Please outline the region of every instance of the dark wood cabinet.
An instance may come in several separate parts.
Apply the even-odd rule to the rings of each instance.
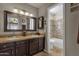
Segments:
[[[45,45],[44,41],[45,43],[44,39],[45,41],[44,37],[40,37],[42,38],[37,38],[26,40],[19,41],[15,42],[6,43],[0,44],[0,56],[30,56],[35,54],[39,52],[44,50],[44,43]]]
[[[26,50],[25,46],[19,46],[17,47],[16,48],[16,56],[25,56],[26,54]]]
[[[29,55],[33,55],[38,52],[41,51],[43,51],[45,45],[44,44],[44,37],[40,38],[30,40],[29,44],[30,42],[29,46],[30,44],[29,49]]]
[[[14,56],[15,55],[15,51],[14,48],[7,48],[0,51],[0,56]]]
[[[15,50],[14,43],[6,43],[4,44],[0,44],[0,56],[11,56],[15,55]]]
[[[29,42],[29,55],[32,55],[38,52],[38,39],[31,39]]]
[[[44,41],[44,38],[39,38],[39,51],[42,51],[44,48],[44,43],[45,45]]]
[[[19,41],[21,42],[16,42],[16,56],[23,56],[28,55],[28,41]]]

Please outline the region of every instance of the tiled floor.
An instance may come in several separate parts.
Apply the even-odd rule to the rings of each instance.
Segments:
[[[62,49],[54,48],[55,49],[51,49],[50,54],[50,55],[47,53],[43,51],[36,54],[33,56],[63,56],[63,50]]]
[[[53,49],[51,49],[50,54],[53,56],[63,56],[63,49],[55,48]]]
[[[41,52],[40,52],[34,55],[35,56],[49,56],[49,54],[43,51]]]

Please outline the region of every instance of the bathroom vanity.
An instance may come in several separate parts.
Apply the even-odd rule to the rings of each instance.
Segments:
[[[38,19],[35,17],[31,17],[19,14],[8,11],[4,11],[4,32],[12,32],[15,34],[9,36],[13,36],[11,37],[0,37],[0,56],[30,56],[35,54],[39,52],[44,50],[44,45],[45,47],[44,43],[45,45],[45,35],[44,34],[40,34],[36,32],[39,32],[36,30],[40,28],[37,27]],[[17,35],[13,32],[18,32],[16,31],[22,32],[22,35],[16,36]],[[43,27],[42,28],[43,23],[42,25],[43,21],[40,21],[39,25],[41,25],[41,30]],[[32,34],[30,35],[27,34],[26,36],[26,32],[28,32],[29,30]],[[35,32],[38,34],[33,34],[33,30]]]
[[[0,56],[30,56],[35,54],[39,52],[44,50],[44,45],[45,47],[44,43],[45,45],[45,39],[44,35],[30,35],[28,36],[18,36],[14,38],[9,37],[5,38],[0,38]]]

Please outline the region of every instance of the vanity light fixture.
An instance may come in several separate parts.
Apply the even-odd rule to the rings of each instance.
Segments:
[[[14,14],[15,13],[18,13],[18,9],[13,9]]]
[[[16,13],[28,16],[33,17],[31,16],[35,16],[34,15],[24,11],[19,9],[13,9],[13,12]]]

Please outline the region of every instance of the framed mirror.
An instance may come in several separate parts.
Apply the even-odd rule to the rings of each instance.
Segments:
[[[14,12],[4,11],[4,31],[22,31],[23,29],[22,30],[22,25],[25,25],[25,30],[28,31],[36,31],[36,18],[35,17],[31,17],[19,14],[13,13]]]
[[[44,27],[44,17],[42,16],[38,18],[38,29],[43,29]]]
[[[12,12],[6,11],[4,11],[4,31],[21,31],[22,27],[21,24],[21,20],[19,18],[18,14]]]

